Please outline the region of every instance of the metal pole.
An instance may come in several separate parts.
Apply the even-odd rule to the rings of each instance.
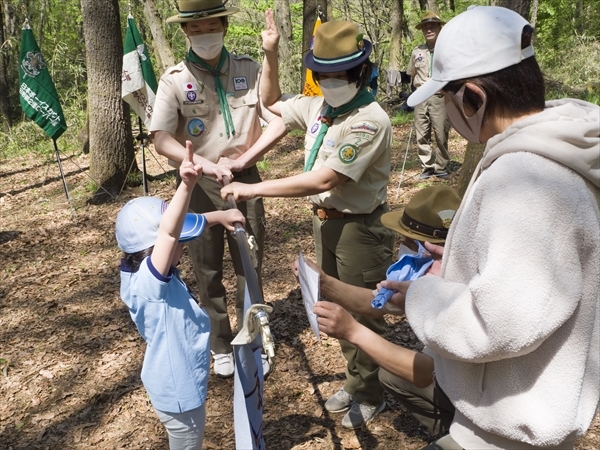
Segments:
[[[77,219],[76,221],[75,211],[73,207],[68,189],[65,178],[63,170],[60,156],[58,148],[55,139],[52,139],[54,147],[59,168],[63,185],[64,190],[69,204],[71,209],[73,220],[77,226]]]
[[[400,190],[401,184],[403,180],[403,178],[407,156],[410,145],[413,130],[415,127],[413,124],[410,128],[409,136],[407,145],[405,153],[399,181],[398,188],[395,199],[397,200]]]
[[[142,173],[143,189],[144,195],[148,195],[148,189],[146,175],[145,149],[144,142],[144,137],[141,118],[138,115],[139,137],[141,145],[142,155]]]
[[[235,228],[234,235],[238,243],[240,254],[242,260],[243,268],[249,295],[252,304],[260,304],[264,303],[258,279],[258,275],[252,263],[251,251],[248,244],[248,240],[246,232],[243,226],[240,222],[235,222],[234,225]],[[227,195],[227,200],[231,209],[237,209],[237,206],[232,194]],[[229,184],[229,179],[225,176],[223,179],[223,185],[225,186]]]

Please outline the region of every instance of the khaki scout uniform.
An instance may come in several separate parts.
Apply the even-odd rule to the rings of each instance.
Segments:
[[[439,93],[431,96],[428,100],[414,107],[414,120],[417,139],[419,157],[424,168],[433,168],[435,172],[441,172],[446,170],[450,158],[448,152],[448,134],[450,125],[445,112],[443,95]],[[433,54],[427,45],[423,44],[413,50],[406,73],[412,77],[414,86],[418,88],[430,78],[433,61]],[[432,129],[435,136],[436,147],[435,152],[432,145]]]
[[[262,130],[259,117],[269,122],[274,116],[260,104],[259,96],[260,66],[249,57],[230,55],[222,70],[221,81],[225,90],[236,134],[227,138],[222,112],[220,108],[213,75],[205,69],[186,61],[168,69],[160,81],[154,107],[151,131],[169,131],[185,148],[185,141],[190,140],[196,153],[216,163],[222,155],[234,159],[252,146],[261,135]],[[218,224],[206,229],[199,238],[190,242],[189,246],[200,297],[211,320],[211,350],[218,354],[232,352],[230,343],[233,338],[227,311],[226,290],[222,282],[225,228]],[[229,204],[220,197],[220,184],[211,177],[202,177],[193,191],[189,208],[196,213],[229,209]],[[246,218],[246,231],[255,237],[258,249],[258,273],[260,278],[265,231],[264,207],[261,198],[237,204]],[[238,323],[243,323],[243,310],[245,279],[237,242],[230,234],[226,233],[228,243],[237,279],[236,311]],[[246,183],[261,182],[256,165],[239,173],[234,173],[234,180]]]
[[[394,233],[381,224],[380,216],[387,211],[386,198],[390,171],[392,130],[389,118],[377,103],[373,102],[343,116],[335,118],[324,138],[312,171],[327,167],[350,178],[347,182],[326,192],[309,197],[314,210],[313,223],[318,264],[327,274],[351,285],[374,288],[379,281],[385,279],[387,268],[391,265],[394,239]],[[378,380],[378,366],[365,353],[346,341],[340,341],[343,353],[347,361],[345,391],[354,396],[357,403],[379,406],[383,399],[383,391]],[[281,103],[282,118],[288,128],[306,130],[305,153],[306,158],[318,134],[325,105],[322,97],[297,96]],[[385,330],[384,319],[373,319],[357,316],[358,321],[382,335]]]

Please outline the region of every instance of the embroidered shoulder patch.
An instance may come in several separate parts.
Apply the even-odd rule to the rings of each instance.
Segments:
[[[351,132],[356,132],[367,133],[373,135],[378,131],[378,126],[374,123],[369,121],[365,121],[365,122],[358,123],[351,126]]]
[[[338,155],[341,161],[346,164],[352,163],[357,158],[358,154],[358,148],[351,144],[344,144],[340,147]]]

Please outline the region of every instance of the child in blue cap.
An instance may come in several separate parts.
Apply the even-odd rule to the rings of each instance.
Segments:
[[[227,175],[227,170],[210,163],[194,164],[191,142],[187,141],[187,154],[180,167],[181,183],[170,203],[154,197],[142,197],[131,200],[120,211],[116,220],[116,236],[119,248],[125,253],[121,263],[121,298],[128,307],[133,321],[147,344],[141,375],[143,383],[157,414],[168,432],[170,449],[201,449],[206,415],[205,406],[210,359],[209,343],[210,323],[208,315],[181,279],[176,267],[182,255],[185,242],[197,238],[206,227],[219,223],[233,232],[235,222],[246,223],[243,214],[237,209],[210,212],[203,215],[187,213],[192,190],[203,172],[215,176],[218,180]]]

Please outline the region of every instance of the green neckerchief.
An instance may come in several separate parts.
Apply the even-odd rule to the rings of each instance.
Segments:
[[[363,87],[355,97],[348,103],[337,108],[333,108],[328,104],[325,114],[321,119],[321,124],[319,132],[311,149],[304,168],[304,172],[310,171],[313,166],[327,130],[332,124],[334,119],[341,115],[348,113],[364,105],[369,104],[375,100],[374,96],[365,88]]]
[[[226,96],[226,92],[221,82],[220,77],[222,75],[221,70],[226,60],[228,59],[229,53],[225,47],[223,47],[220,59],[216,67],[214,68],[209,65],[197,56],[190,47],[185,59],[190,62],[198,65],[208,70],[215,80],[215,84],[220,106],[223,116],[227,138],[231,135],[235,135],[235,131],[234,126]]]

